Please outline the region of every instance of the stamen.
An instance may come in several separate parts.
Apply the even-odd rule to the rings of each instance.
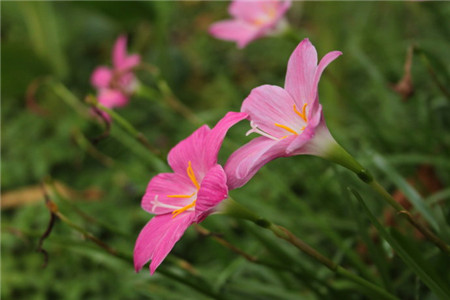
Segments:
[[[281,128],[286,130],[287,131],[292,133],[293,134],[298,135],[298,133],[289,127],[287,126],[276,123],[274,125]]]
[[[195,206],[196,200],[193,201],[193,202],[189,204],[184,207],[173,211],[172,214],[173,215],[172,218],[176,217],[179,214]]]
[[[168,195],[165,197],[172,198],[191,198],[196,192],[191,193],[193,194],[187,195]]]
[[[251,120],[250,125],[252,128],[246,133],[246,137],[247,136],[252,133],[256,133],[273,140],[277,141],[281,140],[280,139],[273,136],[265,132],[258,128],[254,121],[252,121]]]
[[[152,212],[155,212],[158,207],[166,208],[176,210],[174,209],[179,209],[179,206],[171,205],[163,203],[157,199],[159,195],[155,195],[155,197],[153,201],[151,202],[152,206]]]
[[[306,122],[307,122],[306,111],[306,109],[307,103],[304,103],[302,108],[302,112],[298,111],[295,104],[294,103],[293,108],[295,112],[296,113]]]
[[[191,165],[191,161],[188,162],[187,174],[188,176],[196,187],[198,191],[200,189],[200,185],[199,185],[194,172]]]

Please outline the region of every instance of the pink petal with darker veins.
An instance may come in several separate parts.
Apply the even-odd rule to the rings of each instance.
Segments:
[[[170,213],[175,210],[191,203],[195,198],[166,197],[169,195],[190,195],[196,192],[196,188],[189,178],[183,174],[171,173],[161,173],[151,179],[147,187],[146,192],[143,197],[141,202],[142,208],[150,213],[157,214],[161,214]]]
[[[312,102],[315,101],[315,97],[316,91],[313,91],[314,78],[317,66],[317,51],[307,38],[300,43],[289,58],[285,82],[285,88],[291,95],[297,106],[301,108],[305,102],[306,103],[311,106]]]
[[[246,112],[228,112],[215,126],[209,133],[206,139],[204,146],[204,158],[209,170],[211,168],[217,163],[217,158],[224,139],[229,129],[233,126],[240,121],[244,119],[248,116]]]
[[[277,141],[264,137],[257,137],[235,151],[229,158],[225,166],[225,171],[227,175],[227,183],[230,190],[240,187],[247,183],[255,174],[260,168],[270,161],[276,158],[289,156],[286,153],[286,149],[296,136],[292,135],[284,139]]]
[[[99,88],[107,88],[110,84],[113,74],[110,68],[103,66],[101,66],[96,68],[93,72],[91,76],[91,83],[94,87]]]
[[[292,54],[288,62],[285,84],[285,88],[293,97],[298,107],[302,107],[304,103],[308,103],[309,107],[309,112],[308,117],[315,114],[318,107],[318,84],[322,73],[326,66],[343,53],[339,51],[334,51],[330,52],[324,56],[317,66],[317,52],[314,46],[310,43],[309,39],[304,39],[297,47]]]
[[[199,183],[211,166],[206,163],[204,156],[204,150],[206,137],[211,130],[207,125],[203,125],[188,137],[177,144],[175,147],[171,149],[168,155],[168,162],[174,172],[185,176],[188,178],[186,171],[187,171],[189,161],[191,161],[191,166]]]
[[[188,227],[192,224],[195,217],[193,212],[185,212],[174,217],[170,214],[159,215],[152,218],[141,231],[137,239],[134,251],[134,265],[137,273],[150,259],[150,271],[152,275],[169,253]]]
[[[230,112],[220,120],[213,129],[209,129],[208,125],[204,125],[197,130],[187,138],[179,143],[169,152],[168,159],[169,164],[176,173],[185,174],[188,167],[188,162],[191,161],[191,165],[198,181],[200,182],[208,171],[217,164],[217,156],[226,134],[230,127],[242,120],[248,115],[244,113]]]
[[[243,21],[237,20],[227,20],[213,23],[208,32],[213,36],[220,39],[236,42],[239,48],[243,48],[249,43],[258,37],[259,32],[259,28]]]
[[[257,126],[265,132],[277,138],[281,138],[292,134],[284,129],[275,125],[276,124],[287,126],[293,129],[297,129],[299,133],[302,126],[300,117],[295,112],[293,108],[295,102],[294,101],[289,93],[281,87],[270,85],[264,85],[253,89],[248,97],[244,101],[241,108],[242,112],[248,113],[250,120],[254,122]],[[297,109],[301,110],[301,107]]]
[[[199,223],[211,213],[214,207],[218,205],[220,202],[228,197],[228,193],[227,180],[225,172],[221,166],[217,164],[217,165],[210,169],[204,178],[201,184],[201,187],[198,193],[197,198],[195,209],[196,222]]]

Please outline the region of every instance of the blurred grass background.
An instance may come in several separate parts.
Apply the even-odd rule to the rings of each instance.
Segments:
[[[296,46],[294,41],[278,37],[259,39],[240,51],[231,43],[214,39],[206,32],[211,23],[228,17],[227,2],[3,2],[1,23],[2,173],[2,267],[1,299],[203,299],[207,296],[171,277],[192,280],[226,299],[365,299],[354,284],[337,277],[307,257],[250,224],[222,216],[212,216],[202,224],[251,255],[278,266],[274,269],[250,262],[190,228],[161,267],[164,272],[150,276],[147,269],[136,275],[131,265],[108,254],[59,220],[44,245],[49,254],[48,266],[43,270],[43,256],[35,251],[40,237],[47,227],[49,215],[39,183],[50,178],[59,186],[60,195],[51,192],[52,199],[65,215],[115,249],[131,255],[137,235],[150,216],[140,208],[140,200],[151,177],[158,173],[145,148],[114,123],[109,137],[92,147],[87,141],[101,134],[103,129],[96,121],[79,114],[55,88],[60,82],[76,96],[76,105],[87,106],[83,101],[87,94],[95,92],[88,82],[92,71],[99,64],[110,64],[111,47],[119,34],[128,34],[129,52],[141,54],[144,62],[157,66],[177,97],[211,127],[228,111],[238,111],[243,100],[253,88],[263,84],[283,85],[287,61]],[[336,139],[375,174],[386,188],[400,199],[414,197],[429,204],[441,230],[441,236],[449,243],[450,151],[450,55],[450,3],[409,1],[405,2],[294,2],[286,17],[300,39],[309,37],[321,57],[329,51],[340,50],[345,54],[327,68],[318,88],[328,126]],[[349,185],[357,189],[383,224],[397,228],[445,282],[449,282],[449,261],[414,233],[410,226],[395,216],[349,172],[316,157],[301,156],[272,161],[244,187],[231,193],[235,199],[287,228],[337,262],[404,299],[437,299],[376,233],[346,189]],[[167,107],[161,96],[151,100],[135,95],[127,107],[116,111],[147,137],[153,146],[161,150],[160,158],[164,161],[168,150],[198,127]],[[411,75],[414,93],[404,98],[391,87],[402,79],[407,49],[414,45]],[[250,124],[242,122],[231,130],[221,152],[222,163],[236,147],[252,138],[243,136]],[[44,113],[27,104],[25,94],[30,85],[50,77],[50,84],[43,84],[35,91],[35,101]],[[155,79],[143,70],[136,72],[141,83],[156,88]],[[382,255],[371,256],[375,250]]]

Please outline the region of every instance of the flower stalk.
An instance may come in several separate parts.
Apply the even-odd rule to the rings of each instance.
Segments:
[[[341,165],[355,173],[361,181],[369,185],[371,189],[378,193],[386,202],[396,210],[398,214],[406,217],[408,221],[430,241],[445,253],[450,254],[450,246],[448,245],[425,226],[412,217],[408,210],[399,203],[386,191],[384,187],[379,184],[365,168],[356,161],[354,157],[349,154],[346,150],[337,143],[333,143],[327,150],[322,157],[326,159]]]
[[[146,138],[142,133],[135,128],[125,119],[118,114],[113,110],[99,103],[95,97],[90,95],[86,97],[86,102],[92,105],[98,109],[106,113],[114,119],[118,123],[129,133],[135,138],[151,152],[156,155],[160,154],[159,150],[155,149]]]

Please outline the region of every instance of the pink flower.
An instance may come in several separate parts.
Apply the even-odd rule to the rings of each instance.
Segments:
[[[234,19],[222,21],[213,24],[209,30],[210,34],[217,38],[225,40],[237,42],[238,48],[243,48],[252,41],[266,35],[276,32],[279,28],[284,15],[291,5],[291,1],[287,0],[249,0],[234,0],[229,7],[229,13]]]
[[[247,135],[253,132],[261,135],[240,148],[232,154],[225,165],[225,169],[228,175],[228,186],[232,189],[242,186],[264,165],[275,158],[304,154],[311,154],[326,157],[332,145],[336,144],[329,131],[323,118],[322,107],[319,103],[318,92],[318,84],[322,73],[327,65],[343,53],[336,51],[326,54],[317,65],[317,51],[308,39],[304,39],[297,47],[289,59],[285,83],[285,88],[269,85],[264,85],[253,89],[248,97],[244,101],[240,111],[247,113],[252,128]]]
[[[161,263],[191,224],[200,222],[215,210],[216,205],[228,197],[227,177],[221,165],[217,164],[217,156],[225,135],[230,127],[248,116],[244,113],[230,112],[212,129],[205,125],[201,127],[190,136],[178,144],[169,152],[168,162],[175,173],[163,173],[156,176],[149,182],[146,192],[142,200],[143,209],[155,215],[142,230],[137,239],[134,251],[134,261],[137,272],[151,259],[150,270],[152,274]]]
[[[108,108],[121,107],[125,106],[129,100],[129,96],[133,93],[136,88],[137,82],[135,77],[131,70],[140,63],[140,56],[136,54],[127,56],[126,50],[127,38],[122,35],[117,40],[114,46],[112,54],[113,68],[102,66],[96,68],[91,76],[91,84],[98,89],[98,102]]]

